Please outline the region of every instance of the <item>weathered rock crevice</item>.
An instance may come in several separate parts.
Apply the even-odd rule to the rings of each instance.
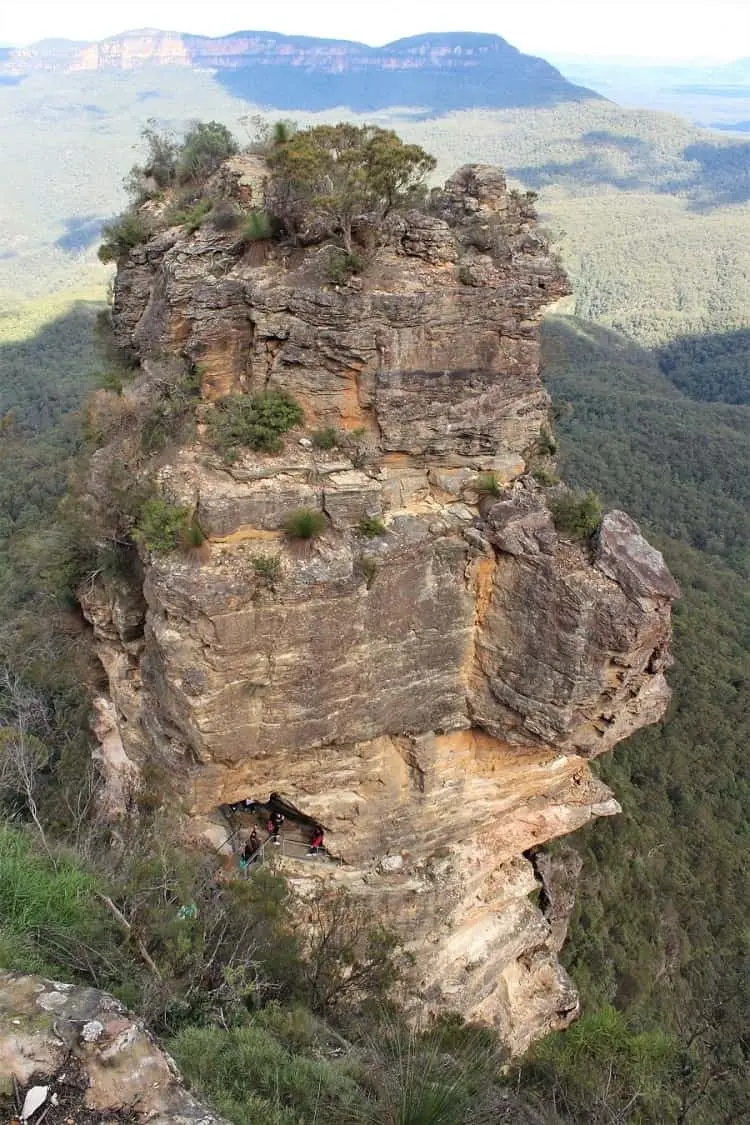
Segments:
[[[207,226],[189,236],[170,230],[132,251],[118,271],[113,315],[117,339],[153,371],[169,355],[201,370],[203,420],[227,392],[285,391],[300,402],[306,419],[278,456],[248,452],[228,466],[199,437],[158,461],[158,485],[165,496],[196,511],[208,541],[200,553],[144,557],[144,581],[134,596],[101,579],[82,598],[110,683],[112,712],[124,755],[134,768],[155,759],[169,768],[170,798],[194,833],[222,842],[217,805],[280,791],[328,826],[331,849],[345,861],[330,875],[364,896],[407,936],[415,956],[414,1001],[494,1022],[514,1051],[575,1016],[576,991],[558,963],[561,923],[531,901],[539,882],[526,852],[619,808],[586,763],[665,711],[671,600],[678,592],[662,560],[624,513],[608,513],[594,544],[581,545],[557,533],[542,489],[527,472],[546,421],[548,398],[539,377],[539,330],[544,309],[568,292],[568,283],[537,230],[526,200],[509,193],[499,170],[479,165],[461,169],[433,201],[433,212],[401,215],[350,286],[330,287],[314,248],[287,257],[271,245],[254,258],[232,252],[231,237]],[[324,512],[326,532],[303,548],[283,535],[285,515],[300,506]],[[328,425],[344,435],[333,450],[315,449],[309,434]],[[263,179],[256,158],[245,157],[255,196]],[[366,537],[362,517],[381,519],[385,532]],[[269,582],[257,560],[276,559]]]

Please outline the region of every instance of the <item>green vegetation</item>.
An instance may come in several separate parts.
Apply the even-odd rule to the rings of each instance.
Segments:
[[[171,204],[166,209],[161,225],[180,225],[188,235],[198,230],[214,210],[216,202],[213,198],[196,198],[207,181],[228,157],[238,152],[238,146],[226,126],[216,121],[192,123],[179,143],[171,131],[157,132],[155,119],[151,119],[141,133],[141,141],[147,151],[144,163],[132,166],[124,182],[132,204],[118,219],[104,225],[98,255],[102,263],[118,262],[137,245],[148,240],[157,228],[157,221],[140,209],[147,200],[159,197],[167,190],[182,185],[179,191],[174,192]],[[217,212],[217,226],[228,222],[230,230],[229,208]]]
[[[326,264],[326,278],[331,284],[340,286],[346,284],[352,276],[361,273],[364,268],[364,261],[361,255],[352,252],[348,253],[336,247],[331,247]]]
[[[458,281],[463,285],[472,286],[474,285],[474,275],[469,264],[463,261],[457,268],[456,276]]]
[[[126,189],[136,207],[177,184],[193,186],[204,183],[226,159],[239,151],[238,146],[229,129],[223,123],[195,121],[185,130],[182,140],[178,141],[173,131],[169,128],[159,131],[157,119],[151,118],[140,132],[140,140],[145,152],[144,162],[132,166],[125,180]]]
[[[147,550],[156,554],[166,554],[186,545],[199,546],[203,540],[201,532],[188,507],[176,505],[159,496],[151,496],[142,506],[132,537],[144,546]]]
[[[584,492],[572,491],[565,489],[550,497],[549,504],[555,525],[558,530],[577,539],[586,539],[591,537],[600,526],[602,517],[601,503],[593,491]]]
[[[475,487],[479,496],[488,496],[497,497],[501,495],[502,489],[498,477],[494,472],[489,471],[480,473],[477,478]]]
[[[299,508],[288,513],[284,521],[284,528],[289,538],[304,540],[316,538],[323,534],[326,524],[325,518],[322,512],[307,508]]]
[[[334,448],[339,444],[340,438],[338,431],[333,426],[327,426],[311,432],[310,437],[313,447],[322,450],[329,450]]]
[[[521,1071],[523,1086],[528,1097],[542,1108],[551,1100],[556,1108],[556,1121],[583,1125],[608,1121],[637,1122],[641,1125],[660,1125],[677,1121],[678,1101],[670,1092],[679,1061],[675,1043],[659,1030],[638,1031],[629,1026],[623,1014],[608,1006],[594,1014],[585,1016],[565,1033],[553,1034],[532,1049]]]
[[[750,515],[750,421],[747,407],[714,402],[700,402],[680,392],[660,368],[661,349],[652,352],[604,328],[569,317],[553,317],[545,325],[543,340],[544,377],[557,405],[572,404],[572,413],[564,413],[557,425],[564,444],[560,475],[572,485],[595,488],[607,507],[621,507],[652,529],[726,561],[741,574],[749,573]],[[714,337],[705,338],[708,355],[717,349]],[[727,350],[735,334],[720,336]],[[745,369],[745,381],[750,385],[750,360]]]
[[[513,1101],[500,1093],[497,1075],[501,1056],[491,1034],[449,1018],[432,1022],[421,1030],[410,1031],[399,1021],[371,1015],[372,1035],[355,1030],[345,1058],[340,1058],[342,1038],[304,1009],[283,1010],[272,1005],[256,1015],[247,1026],[230,1029],[185,1029],[168,1046],[183,1071],[191,1075],[194,1086],[236,1125],[256,1117],[275,1125],[303,1125],[316,1120],[346,1125],[477,1125],[494,1120],[492,1111]]]
[[[359,426],[342,434],[342,444],[346,450],[354,466],[359,469],[366,465],[368,457],[368,451],[366,442],[367,436],[367,431],[365,426]]]
[[[254,209],[247,214],[242,224],[240,232],[240,240],[245,243],[251,244],[259,241],[263,241],[271,238],[273,233],[272,221],[266,211],[258,209]]]
[[[542,425],[536,445],[535,452],[541,456],[554,456],[557,451],[557,443],[549,427]]]
[[[104,908],[95,898],[96,880],[71,856],[60,856],[54,865],[36,851],[28,837],[0,821],[0,965],[12,971],[62,974],[69,979],[79,969],[85,972],[88,963],[96,980],[105,979],[107,960],[116,957],[120,938]]]
[[[205,534],[196,517],[194,515],[189,522],[183,536],[181,545],[186,548],[198,548],[202,546],[206,540]]]
[[[372,556],[362,554],[355,560],[355,570],[364,580],[368,591],[372,586],[378,573],[378,564],[377,559]]]
[[[743,330],[718,336],[684,336],[671,341],[659,350],[658,356],[660,371],[684,394],[698,401],[750,405],[750,331]]]
[[[281,574],[281,561],[279,556],[258,555],[253,558],[252,563],[253,569],[257,577],[273,589],[275,584],[279,579]]]
[[[14,431],[28,438],[33,434],[54,429],[59,436],[62,419],[73,412],[96,383],[103,357],[96,350],[97,319],[104,310],[104,304],[84,294],[79,298],[62,295],[28,304],[14,314],[10,310],[0,318],[0,418],[12,417]],[[70,424],[67,436],[69,447],[79,439],[76,430]],[[1,451],[12,435],[6,424]],[[19,479],[27,479],[24,473],[19,473]],[[10,472],[7,465],[4,476]]]
[[[746,750],[749,737],[746,686],[750,673],[747,584],[748,546],[748,407],[691,401],[659,367],[661,352],[650,353],[611,332],[568,318],[551,318],[544,327],[545,380],[557,403],[573,409],[558,410],[562,474],[572,485],[599,490],[606,504],[628,509],[663,552],[684,596],[674,607],[674,666],[668,674],[675,698],[664,722],[639,733],[597,764],[598,772],[616,793],[624,814],[595,824],[570,839],[586,857],[575,916],[564,958],[581,991],[587,1014],[614,1005],[633,1031],[661,1031],[673,1041],[677,1064],[663,1082],[667,1098],[660,1120],[702,1125],[743,1119],[750,1107],[745,1019],[750,1000],[745,881],[750,864],[750,788],[747,783]],[[609,1065],[605,1064],[589,1088],[592,1102]],[[729,348],[706,337],[706,357]],[[706,369],[694,347],[689,356],[691,368]]]
[[[419,145],[406,144],[391,130],[342,122],[335,125],[319,125],[294,132],[287,140],[270,151],[267,158],[274,175],[267,205],[292,234],[297,231],[306,214],[312,211],[328,220],[333,234],[340,237],[347,256],[353,257],[353,224],[355,219],[370,212],[379,220],[395,209],[417,199],[436,163]]]
[[[560,484],[560,479],[556,473],[549,469],[543,466],[539,466],[532,470],[532,476],[542,487],[552,487]]]
[[[26,729],[47,748],[47,767],[35,777],[34,798],[46,823],[55,823],[68,800],[85,792],[90,750],[87,728],[90,705],[86,686],[87,646],[65,628],[73,553],[85,567],[92,559],[88,546],[75,538],[72,551],[58,558],[57,508],[69,482],[71,460],[81,447],[80,420],[71,412],[95,385],[100,358],[94,349],[94,330],[101,305],[81,300],[67,307],[62,299],[29,305],[25,318],[11,316],[0,320],[0,620],[0,672],[17,685],[22,697],[35,699]],[[18,726],[11,713],[4,717],[7,692],[0,690],[0,725]]]
[[[382,536],[387,533],[387,528],[380,518],[370,515],[364,515],[359,521],[357,527],[359,533],[367,538],[374,538]]]
[[[213,201],[209,199],[200,199],[185,209],[177,209],[169,213],[167,221],[170,225],[180,225],[186,233],[191,234],[198,230],[212,213]]]
[[[126,189],[137,202],[142,202],[172,185],[176,180],[180,146],[171,130],[158,131],[158,121],[151,117],[140,133],[140,139],[146,153],[144,163],[132,167],[125,182]]]
[[[187,130],[178,152],[176,164],[176,177],[179,183],[203,183],[214,173],[226,159],[238,152],[238,145],[226,125],[216,121],[196,122]]]
[[[147,456],[164,450],[171,446],[190,443],[195,437],[195,408],[200,396],[200,371],[195,368],[187,373],[179,371],[171,378],[163,378],[159,387],[154,389],[149,406],[139,411],[136,419],[141,453]]]
[[[271,1125],[295,1125],[314,1120],[330,1121],[334,1111],[340,1114],[358,1100],[359,1089],[347,1074],[347,1066],[312,1057],[311,1042],[306,1052],[292,1051],[258,1020],[249,1025],[224,1031],[218,1028],[188,1027],[169,1043],[169,1050],[185,1074],[190,1075],[191,1083],[223,1115],[240,1125],[251,1120],[259,1120]]]
[[[242,447],[260,452],[276,454],[283,449],[281,435],[304,422],[304,414],[301,407],[293,397],[283,392],[268,391],[264,393],[251,396],[237,394],[224,397],[216,405],[208,421],[208,439],[227,461],[236,460]]]
[[[102,231],[102,243],[98,252],[99,260],[104,263],[118,262],[128,254],[134,247],[147,241],[152,234],[152,227],[143,214],[139,212],[126,211],[117,219],[103,226]]]

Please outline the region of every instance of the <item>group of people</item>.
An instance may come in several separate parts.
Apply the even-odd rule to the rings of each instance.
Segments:
[[[276,845],[280,845],[280,830],[286,818],[281,812],[273,810],[270,815],[267,822],[267,828],[270,842]],[[324,848],[324,830],[320,825],[314,824],[312,831],[312,835],[308,845],[308,850],[307,854],[311,856],[318,855]]]
[[[275,809],[270,812],[266,826],[268,834],[266,842],[277,846],[281,846],[280,831],[286,819],[284,814]],[[254,826],[240,856],[240,866],[243,870],[250,865],[261,847],[261,841],[257,830]],[[308,845],[307,856],[318,856],[324,849],[324,829],[318,824],[314,824]],[[254,811],[259,803],[249,798],[244,799],[230,806],[232,811]]]

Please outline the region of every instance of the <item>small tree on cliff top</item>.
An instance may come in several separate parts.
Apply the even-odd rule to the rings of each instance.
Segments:
[[[319,126],[297,132],[270,153],[268,159],[276,178],[278,216],[292,226],[300,207],[316,211],[330,220],[348,253],[352,252],[352,227],[355,219],[362,215],[375,212],[381,219],[414,196],[437,162],[419,146],[404,144],[395,132],[374,127],[340,123],[336,125]]]
[[[216,121],[207,122],[193,122],[185,135],[179,153],[176,172],[179,182],[184,184],[203,182],[216,171],[225,159],[238,153],[238,146],[228,127]]]

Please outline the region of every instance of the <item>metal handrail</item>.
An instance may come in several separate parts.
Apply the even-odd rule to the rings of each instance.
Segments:
[[[271,836],[265,841],[241,868],[242,873],[246,878],[255,865],[261,865],[266,862],[266,848],[270,845],[273,849],[271,854],[279,856],[310,861],[323,860],[328,863],[339,864],[344,862],[340,859],[333,858],[323,847],[316,852],[311,852],[308,844],[292,840],[280,835],[278,836],[279,844],[274,844]]]
[[[265,862],[265,843],[259,847],[247,861],[243,863],[242,859],[240,859],[240,869],[242,874],[247,876],[252,867],[257,864],[259,865]]]

